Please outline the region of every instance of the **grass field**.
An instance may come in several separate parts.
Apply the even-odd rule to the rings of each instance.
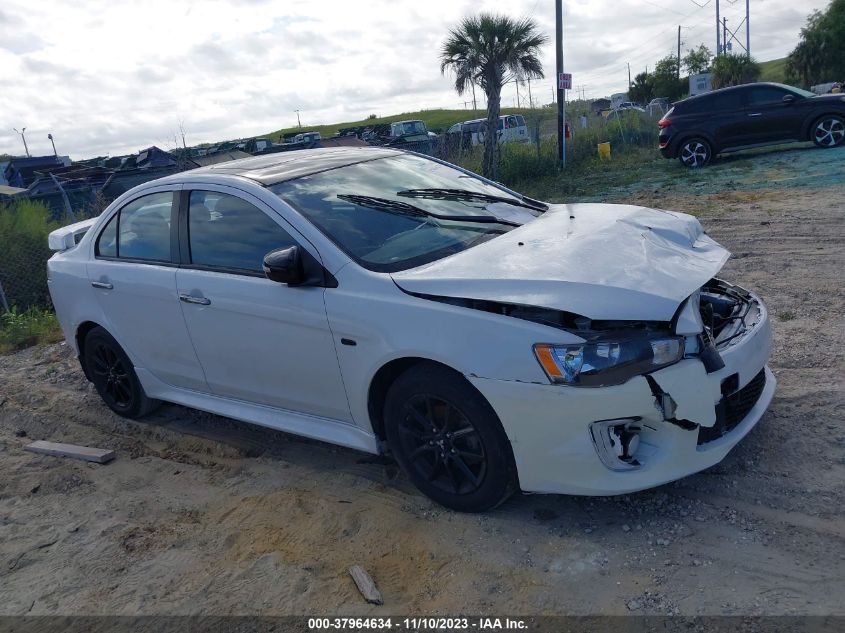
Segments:
[[[773,60],[760,63],[761,71],[760,81],[763,81],[779,83],[786,83],[786,65],[787,57]]]
[[[294,127],[281,129],[268,133],[265,137],[277,142],[285,134],[294,133],[302,131],[317,131],[324,137],[333,136],[339,129],[343,128],[394,122],[397,121],[418,119],[423,120],[430,131],[441,133],[454,124],[463,121],[486,117],[486,110],[453,109],[433,109],[403,113],[382,117],[314,126],[305,125],[301,128]],[[527,117],[547,114],[553,116],[553,111],[549,108],[502,108],[501,114],[522,114]]]

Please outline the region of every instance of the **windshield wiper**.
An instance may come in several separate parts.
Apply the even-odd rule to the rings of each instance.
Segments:
[[[397,195],[405,197],[450,200],[475,200],[494,203],[499,202],[519,206],[544,213],[548,209],[547,205],[523,196],[522,199],[514,199],[470,190],[447,188],[421,188],[398,191]]]
[[[363,195],[345,194],[337,194],[338,198],[357,205],[400,215],[416,217],[430,217],[442,220],[478,223],[494,223],[517,227],[522,224],[489,215],[462,215],[440,214],[428,211],[407,203],[390,199]]]

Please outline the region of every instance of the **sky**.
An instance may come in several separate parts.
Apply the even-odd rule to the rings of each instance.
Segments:
[[[0,91],[0,153],[23,154],[22,138],[13,130],[24,128],[31,155],[53,153],[47,134],[52,132],[58,152],[76,158],[131,153],[154,144],[166,149],[181,145],[182,129],[188,145],[258,135],[297,124],[297,109],[304,127],[432,108],[465,108],[468,96],[458,96],[449,75],[441,75],[437,54],[450,29],[464,16],[489,11],[533,18],[550,39],[541,56],[547,79],[532,82],[532,96],[539,105],[551,102],[555,69],[555,13],[553,0],[355,0],[142,0],[4,0],[0,5],[0,65],[4,75]],[[715,50],[715,0],[564,0],[564,64],[580,94],[592,99],[625,90],[629,63],[634,76],[677,48],[677,27],[682,26],[682,53],[702,43]],[[785,56],[795,45],[808,14],[827,5],[829,0],[751,0],[751,53],[761,61]],[[745,18],[744,0],[721,0],[721,12],[733,29]],[[516,106],[516,88],[512,83],[503,90],[502,106]],[[738,35],[744,44],[744,25]]]

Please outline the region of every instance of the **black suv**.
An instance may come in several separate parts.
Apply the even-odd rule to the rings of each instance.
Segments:
[[[834,147],[842,144],[845,139],[845,95],[837,94],[819,96],[797,88],[773,83],[754,83],[717,90],[677,102],[658,123],[660,151],[665,158],[677,158],[688,167],[705,166],[715,154],[765,145],[796,141],[812,141],[820,147]]]

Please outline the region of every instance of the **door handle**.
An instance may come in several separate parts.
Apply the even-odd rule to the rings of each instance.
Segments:
[[[191,295],[185,294],[179,294],[179,298],[182,302],[201,305],[210,305],[211,302],[210,299],[203,297],[196,297]]]
[[[750,113],[749,112],[748,117],[757,117],[762,116],[762,113]]]
[[[109,289],[109,290],[113,289],[113,284],[107,282],[95,281],[94,281],[90,283],[93,287],[103,289]]]

